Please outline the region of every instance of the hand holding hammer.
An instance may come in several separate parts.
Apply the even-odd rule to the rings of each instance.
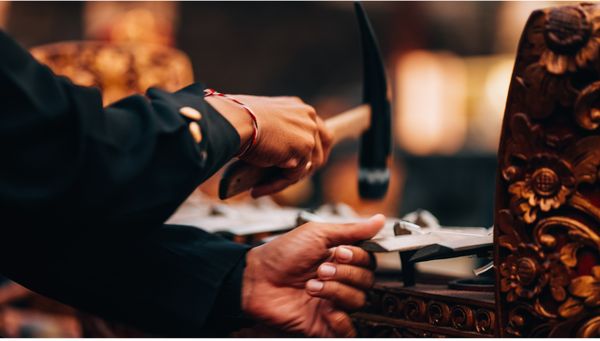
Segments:
[[[325,121],[327,127],[331,132],[333,137],[332,146],[347,138],[361,137],[359,156],[359,192],[361,197],[369,199],[380,199],[386,194],[389,181],[389,171],[387,167],[391,146],[391,127],[390,106],[387,96],[387,85],[384,67],[371,25],[360,3],[354,3],[360,28],[363,53],[364,78],[363,83],[363,100],[364,104],[335,116]],[[226,199],[250,189],[277,175],[280,169],[276,168],[262,168],[254,166],[238,159],[227,168],[220,183],[219,192],[220,199]]]

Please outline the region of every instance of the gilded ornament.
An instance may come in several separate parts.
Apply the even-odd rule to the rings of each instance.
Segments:
[[[587,275],[578,277],[572,280],[571,284],[569,286],[569,290],[573,295],[578,297],[584,299],[583,303],[589,307],[596,307],[600,306],[600,266],[594,266],[591,270],[591,275]]]
[[[515,182],[510,185],[508,190],[513,196],[513,202],[517,204],[516,208],[525,222],[532,223],[537,219],[538,211],[547,212],[553,209],[557,209],[566,202],[567,198],[573,193],[575,186],[575,179],[571,171],[571,166],[565,161],[558,158],[557,156],[549,154],[544,154],[535,156],[528,160],[529,163],[524,175],[524,179]]]
[[[501,264],[499,268],[500,276],[500,291],[506,294],[506,300],[509,302],[515,302],[519,297],[529,299],[536,297],[546,285],[548,281],[547,276],[541,276],[542,272],[542,267],[540,263],[544,258],[544,254],[538,246],[531,244],[519,244],[516,253],[509,254]]]
[[[594,14],[589,14],[581,6],[568,6],[570,7],[556,8],[551,10],[547,15],[543,34],[547,49],[542,52],[539,63],[545,67],[549,73],[556,74],[562,74],[568,71],[574,72],[581,68],[586,67],[597,54],[600,44],[600,27],[595,19],[588,17]]]
[[[566,107],[572,105],[579,95],[579,91],[572,83],[571,78],[565,75],[549,73],[543,65],[535,63],[527,67],[524,72],[524,84],[526,89],[524,102],[528,109],[528,113],[534,118],[545,118],[553,114],[557,104]]]
[[[584,129],[592,130],[597,129],[600,124],[600,81],[596,81],[582,90],[575,103],[574,112],[577,123]]]
[[[521,40],[505,114],[505,121],[499,151],[500,163],[495,221],[496,231],[496,262],[499,278],[498,287],[499,334],[525,337],[538,336],[597,336],[600,329],[600,253],[600,182],[600,137],[597,133],[600,122],[600,6],[591,3],[536,11],[530,18]]]

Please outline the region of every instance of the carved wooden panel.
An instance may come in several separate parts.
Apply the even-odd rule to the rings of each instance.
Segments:
[[[435,337],[439,336],[462,337],[491,337],[495,335],[495,307],[492,293],[483,292],[471,292],[447,289],[446,286],[434,285],[418,285],[414,287],[404,287],[398,282],[377,284],[369,293],[368,305],[359,313],[352,315],[355,323],[359,336],[374,337]]]
[[[497,283],[498,321],[501,336],[600,336],[600,184],[599,180],[600,160],[600,7],[591,3],[536,11],[530,17],[521,39],[508,97],[498,157],[499,165],[496,196],[495,227]]]

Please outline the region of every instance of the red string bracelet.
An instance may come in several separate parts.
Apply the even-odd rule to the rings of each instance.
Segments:
[[[239,105],[248,113],[252,120],[253,128],[253,134],[251,139],[243,145],[236,157],[240,158],[250,151],[255,144],[257,140],[259,132],[258,120],[251,108],[234,97],[229,95],[218,92],[213,89],[205,89],[204,91],[205,97],[214,96],[218,96],[226,98]]]

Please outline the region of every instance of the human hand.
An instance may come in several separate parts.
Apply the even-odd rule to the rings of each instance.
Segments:
[[[253,148],[240,158],[248,163],[262,168],[275,167],[283,169],[276,177],[252,189],[251,195],[257,197],[277,192],[295,183],[321,166],[327,160],[330,150],[332,137],[324,123],[317,115],[313,107],[309,106],[297,97],[266,97],[243,95],[229,95],[251,108],[257,119],[260,132]],[[242,145],[252,133],[247,130],[252,125],[247,113],[234,113],[242,109],[226,98],[220,97],[210,97],[206,100],[228,119],[237,130],[242,138]]]
[[[347,245],[373,237],[384,226],[385,218],[381,215],[376,215],[367,221],[354,224],[334,224],[308,223],[268,243],[250,250],[247,256],[247,265],[243,275],[242,296],[242,310],[259,322],[278,329],[285,333],[319,337],[355,337],[355,330],[347,311],[361,308],[365,303],[366,297],[364,291],[372,286],[374,279],[372,271],[375,265],[371,255],[358,247]]]

